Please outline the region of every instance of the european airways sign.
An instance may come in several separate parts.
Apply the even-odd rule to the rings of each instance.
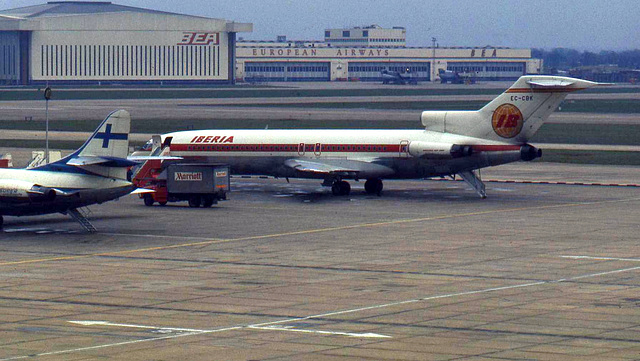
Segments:
[[[365,58],[385,57],[389,57],[390,53],[389,49],[355,48],[323,48],[319,49],[309,48],[254,48],[252,51],[252,55],[256,57],[311,57],[352,58],[367,57]]]

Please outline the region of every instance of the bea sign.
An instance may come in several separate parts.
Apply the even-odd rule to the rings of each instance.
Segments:
[[[219,33],[197,32],[184,32],[181,41],[176,45],[211,45],[209,44],[218,45],[219,43]]]

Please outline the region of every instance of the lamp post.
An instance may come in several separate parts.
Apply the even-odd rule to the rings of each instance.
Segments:
[[[436,74],[435,70],[436,64],[436,43],[437,39],[434,37],[432,37],[432,57],[431,76],[431,81],[434,82],[435,82],[435,78]]]
[[[46,112],[45,110],[46,118],[46,123],[45,144],[45,163],[48,164],[49,162],[49,128],[48,107],[48,102],[51,97],[51,89],[48,85],[44,91],[44,96],[46,103]]]

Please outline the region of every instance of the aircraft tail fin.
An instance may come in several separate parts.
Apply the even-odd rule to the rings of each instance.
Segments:
[[[486,139],[519,144],[526,143],[536,132],[570,92],[576,91],[603,84],[574,78],[550,76],[522,76],[507,90],[478,111],[426,111],[422,113],[422,121],[427,130],[435,130]]]
[[[70,155],[52,163],[35,168],[40,170],[69,171],[73,167],[78,167],[90,173],[101,175],[107,177],[122,179],[126,179],[127,168],[135,163],[126,160],[128,154],[130,125],[131,120],[130,115],[126,110],[116,110],[108,115],[84,144],[80,148]]]
[[[130,125],[131,121],[130,114],[125,110],[116,110],[109,114],[98,127],[89,139],[85,142],[83,146],[74,153],[75,156],[101,156],[122,158],[126,158],[128,153]]]

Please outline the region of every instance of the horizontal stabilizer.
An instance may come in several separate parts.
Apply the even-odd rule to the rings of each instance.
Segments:
[[[156,155],[158,156],[151,155],[149,156],[128,156],[127,159],[128,160],[135,162],[142,162],[150,160],[182,160],[183,158],[184,157],[172,156],[164,156]]]
[[[123,158],[114,157],[106,156],[80,156],[69,159],[66,164],[74,166],[82,166],[99,165],[105,167],[130,167],[136,165],[137,163],[133,161]]]
[[[575,81],[571,81],[566,79],[545,79],[541,80],[531,80],[526,82],[533,87],[550,88],[565,88],[575,84]]]
[[[154,193],[155,191],[155,190],[144,188],[137,188],[130,193],[131,194],[139,194]]]

